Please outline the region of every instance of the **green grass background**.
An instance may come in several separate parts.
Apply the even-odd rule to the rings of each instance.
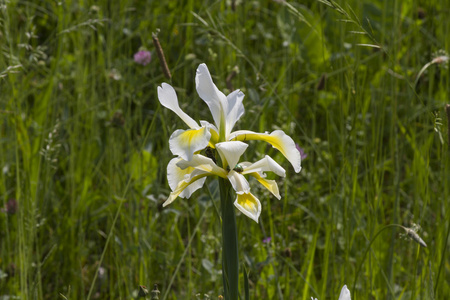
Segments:
[[[195,69],[202,62],[207,64],[218,87],[227,93],[226,78],[236,69],[238,74],[230,81],[232,88],[244,91],[246,112],[236,127],[260,132],[284,129],[309,155],[302,163],[303,171],[297,175],[282,155],[264,143],[251,142],[245,158],[254,161],[269,153],[287,169],[287,178],[277,178],[283,198],[279,201],[254,183],[251,189],[264,205],[259,224],[242,215],[237,215],[241,266],[249,272],[251,299],[337,299],[342,285],[347,284],[354,299],[446,299],[450,297],[450,170],[447,122],[444,107],[450,100],[450,76],[444,65],[431,64],[414,87],[417,74],[438,50],[450,50],[450,1],[338,0],[334,6],[327,1],[234,1],[203,1],[85,1],[1,1],[0,12],[0,131],[0,299],[136,299],[139,285],[158,285],[161,299],[208,299],[216,299],[222,292],[220,223],[213,202],[218,206],[218,184],[212,179],[189,199],[179,199],[164,209],[161,205],[169,193],[165,168],[172,155],[167,144],[170,134],[176,129],[187,127],[176,115],[160,106],[155,90],[164,81],[175,86],[182,108],[196,120],[213,120],[194,88]],[[420,235],[428,245],[426,249],[400,235],[402,229],[383,227],[390,224],[421,225]],[[171,83],[164,78],[151,37],[156,30],[173,76]],[[152,52],[152,62],[145,67],[134,63],[133,56],[142,46]],[[17,200],[17,211],[5,211],[9,200]],[[262,243],[265,237],[271,237],[271,243]]]

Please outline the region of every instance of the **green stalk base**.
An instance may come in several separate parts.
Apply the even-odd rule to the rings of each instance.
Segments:
[[[237,300],[239,293],[238,287],[239,279],[239,266],[238,249],[237,230],[234,205],[232,196],[230,183],[224,179],[219,178],[219,182],[221,202],[222,224],[222,262],[223,280],[225,300]]]

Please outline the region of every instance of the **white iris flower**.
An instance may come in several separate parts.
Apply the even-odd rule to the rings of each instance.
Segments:
[[[344,285],[341,290],[340,296],[339,296],[338,300],[351,300],[350,292],[346,285]],[[317,300],[319,299],[315,298],[311,297],[311,300]]]
[[[346,285],[345,284],[341,290],[341,292],[338,300],[351,300],[350,292]]]
[[[229,180],[237,195],[234,205],[244,214],[257,222],[261,211],[261,202],[250,191],[250,186],[244,175],[251,175],[280,200],[278,187],[275,181],[266,179],[266,172],[272,172],[283,177],[285,176],[285,170],[271,158],[267,155],[262,159],[254,163],[244,162],[238,164],[239,159],[244,152],[248,145],[242,142],[236,141],[217,143],[216,145],[223,162],[225,161],[234,166],[232,170],[228,167],[222,168],[216,165],[212,159],[199,154],[194,154],[191,161],[187,161],[181,158],[175,158],[170,161],[167,169],[169,184],[172,190],[168,199],[164,202],[163,206],[170,204],[178,197],[185,198],[189,198],[194,191],[202,187],[207,176],[218,176]]]
[[[158,95],[160,103],[177,114],[186,124],[190,129],[185,130],[179,129],[172,134],[169,140],[170,149],[173,154],[179,156],[170,161],[167,168],[169,185],[173,191],[163,205],[171,204],[177,197],[189,198],[193,192],[202,187],[207,176],[218,176],[229,180],[237,195],[235,206],[243,213],[257,222],[261,211],[261,205],[258,199],[251,193],[249,184],[244,175],[251,175],[280,200],[278,187],[275,181],[266,179],[265,172],[272,172],[284,178],[285,170],[271,158],[267,156],[255,163],[243,162],[238,164],[240,158],[248,146],[244,141],[253,140],[261,140],[269,143],[283,154],[293,166],[297,174],[301,169],[301,157],[293,140],[281,130],[277,130],[271,133],[258,133],[246,130],[232,132],[233,127],[244,113],[244,107],[242,103],[244,95],[241,91],[237,90],[226,96],[215,86],[206,64],[200,64],[197,70],[195,81],[198,94],[208,106],[214,119],[214,124],[204,121],[198,123],[185,113],[179,106],[176,92],[170,84],[163,83],[158,89]],[[213,159],[199,154],[200,150],[205,150],[208,146],[218,151],[222,162],[222,167],[217,166]]]

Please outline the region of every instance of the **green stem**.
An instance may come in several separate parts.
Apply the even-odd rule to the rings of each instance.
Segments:
[[[224,179],[219,178],[220,195],[221,199],[222,221],[222,266],[225,300],[237,300],[238,298],[239,267],[238,252],[237,227],[236,225],[235,210],[233,203],[232,194],[230,193],[231,189],[230,183]]]

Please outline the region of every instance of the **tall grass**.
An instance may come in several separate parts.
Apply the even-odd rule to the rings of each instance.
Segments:
[[[258,224],[237,215],[241,262],[249,273],[251,299],[336,299],[343,284],[349,285],[353,299],[444,299],[449,296],[450,165],[444,105],[450,102],[450,76],[443,63],[430,65],[414,85],[418,73],[438,50],[450,51],[449,1],[319,1],[293,2],[263,1],[237,2],[234,10],[228,1],[100,1],[8,1],[1,3],[0,108],[1,127],[0,152],[0,299],[136,299],[140,285],[158,284],[161,299],[204,299],[206,293],[212,300],[222,293],[218,200],[218,184],[214,180],[188,200],[179,199],[164,210],[161,205],[169,193],[165,168],[172,156],[167,144],[171,131],[185,126],[174,114],[160,108],[155,89],[165,80],[152,43],[152,34],[157,32],[172,74],[172,81],[184,110],[197,120],[213,120],[194,89],[195,68],[205,61],[221,90],[240,88],[245,94],[246,115],[237,127],[257,131],[283,129],[307,152],[302,172],[296,175],[284,159],[289,176],[279,184],[284,197],[279,202],[261,189],[256,192],[264,207]],[[384,227],[389,224],[420,225],[419,235],[426,241],[428,249],[400,236],[401,230]],[[142,46],[153,52],[152,62],[145,67],[133,62],[133,55]],[[255,156],[266,152],[282,162],[284,157],[264,144],[251,143]],[[236,77],[225,80],[236,69]]]

